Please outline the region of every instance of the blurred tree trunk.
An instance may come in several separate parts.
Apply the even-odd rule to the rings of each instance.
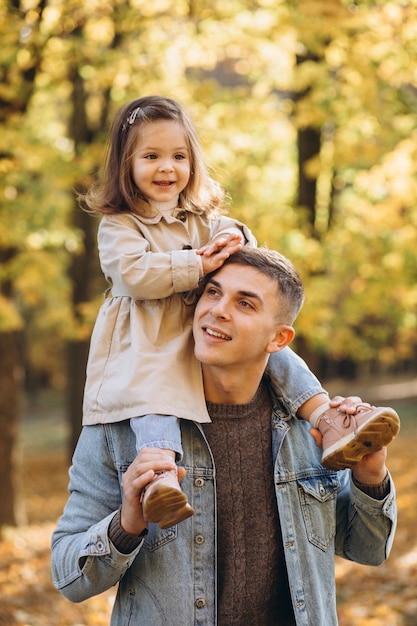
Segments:
[[[69,272],[72,288],[72,306],[74,319],[76,324],[82,324],[82,314],[80,308],[84,303],[88,302],[95,293],[98,272],[97,261],[96,236],[96,220],[82,210],[75,200],[71,226],[82,233],[83,239],[83,248],[77,253],[72,256]],[[82,409],[87,359],[89,350],[90,338],[81,333],[80,337],[75,336],[67,343],[67,417],[70,426],[69,447],[69,454],[72,455],[81,430],[82,420]]]
[[[313,237],[318,237],[315,227],[316,215],[317,183],[317,177],[312,177],[307,174],[307,164],[312,158],[316,158],[320,154],[321,142],[321,132],[320,128],[312,127],[299,127],[297,130],[297,152],[298,174],[298,182],[297,205],[306,211],[307,222]],[[315,351],[313,351],[301,335],[297,339],[297,352],[306,362],[312,371],[318,373],[319,365],[319,358]],[[318,61],[317,56],[306,54],[298,57],[296,61],[298,66],[307,61]],[[309,87],[303,91],[295,94],[295,103],[309,94]]]
[[[16,526],[18,522],[17,515],[16,478],[18,469],[15,462],[15,455],[18,431],[19,401],[22,385],[22,371],[19,347],[20,343],[20,332],[17,321],[13,328],[2,330],[0,334],[0,478],[0,529],[6,525]],[[13,285],[11,280],[6,277],[0,284],[0,294],[14,309],[13,298]],[[0,249],[0,262],[4,269],[12,262],[18,251],[13,247]]]
[[[0,530],[3,525],[17,525],[16,509],[17,501],[15,485],[16,470],[15,453],[18,430],[19,399],[22,388],[22,367],[20,351],[20,330],[5,328],[0,331]],[[41,64],[43,42],[38,35],[39,27],[46,4],[46,0],[39,0],[36,12],[32,11],[31,34],[25,45],[16,38],[14,50],[12,47],[13,62],[5,55],[2,61],[2,92],[0,100],[0,124],[6,124],[9,119],[23,117],[26,112],[34,90],[36,77]],[[5,270],[0,281],[0,294],[11,308],[14,308],[13,293],[13,280]],[[27,11],[18,0],[11,0],[9,10],[23,31]],[[0,249],[0,261],[2,265],[10,262],[19,252],[14,241],[12,245],[6,245]],[[24,47],[29,59],[23,67],[15,61]],[[13,158],[5,149],[0,155],[0,160]]]
[[[94,219],[82,210],[74,197],[74,204],[71,227],[82,234],[82,248],[72,256],[69,272],[72,288],[72,306],[75,323],[82,323],[81,317],[80,306],[91,298],[92,270],[92,259],[95,253]],[[72,454],[81,431],[83,395],[89,346],[89,338],[75,336],[68,343],[68,385],[67,412],[70,428],[69,453]],[[70,71],[70,78],[73,84],[72,99],[72,114],[69,126],[70,133],[77,153],[92,140],[88,124],[86,108],[87,100],[83,80],[78,71],[78,66],[71,66]]]
[[[72,288],[72,304],[75,321],[80,321],[80,305],[88,301],[91,296],[92,270],[92,261],[95,254],[95,222],[92,217],[82,211],[75,202],[72,225],[75,228],[80,229],[83,234],[83,248],[81,252],[72,256],[69,272]],[[69,454],[72,455],[80,433],[82,421],[82,409],[86,367],[90,342],[89,338],[79,338],[75,337],[68,342],[67,351],[67,415],[70,427],[69,446]]]
[[[321,138],[320,129],[308,127],[306,128],[298,129],[297,136],[298,160],[298,186],[297,205],[306,211],[307,220],[312,236],[319,239],[321,234],[316,230],[316,209],[317,187],[317,179],[307,175],[306,170],[306,165],[310,159],[318,156],[320,152],[321,142]],[[316,375],[320,376],[320,370],[323,365],[319,356],[315,350],[310,347],[308,343],[302,336],[298,336],[297,341],[297,353],[305,360],[309,367]]]
[[[82,210],[75,198],[71,226],[82,235],[82,249],[72,256],[69,272],[72,288],[72,306],[75,323],[82,323],[81,306],[90,301],[97,293],[97,278],[102,276],[98,263],[96,240],[97,220]],[[82,411],[86,369],[90,340],[90,336],[86,337],[82,333],[68,342],[67,405],[67,415],[70,427],[69,452],[72,455],[80,433],[82,424]],[[103,90],[102,97],[103,104],[100,117],[100,124],[93,129],[89,124],[87,113],[87,102],[88,98],[83,79],[80,75],[78,66],[74,65],[70,69],[70,79],[73,85],[72,98],[72,114],[69,126],[69,133],[74,142],[75,150],[77,154],[87,145],[92,143],[100,132],[105,119],[109,101],[109,93]],[[80,46],[82,40],[80,31]]]
[[[306,165],[310,159],[317,157],[319,155],[321,146],[321,134],[319,129],[308,127],[306,128],[298,129],[297,136],[298,160],[298,191],[297,204],[306,210],[308,223],[311,227],[313,236],[318,237],[315,227],[316,213],[317,178],[308,176],[306,172]]]
[[[317,185],[317,178],[307,174],[307,166],[309,161],[314,158],[318,158],[320,154],[321,144],[321,128],[314,126],[299,126],[297,130],[298,172],[298,187],[297,204],[307,212],[307,221],[311,228],[312,235],[318,237],[315,227],[316,217]],[[297,56],[296,61],[297,66],[301,66],[304,62],[319,62],[320,60],[316,55],[306,52],[305,54]],[[310,86],[301,91],[296,93],[294,99],[296,104],[308,95],[310,91]]]
[[[19,374],[19,352],[18,348],[19,332],[1,332],[0,337],[0,430],[1,434],[0,441],[0,503],[0,528],[5,525],[17,525],[15,489],[16,467],[14,461],[14,457],[18,428],[19,404],[19,394],[21,386],[21,378]]]

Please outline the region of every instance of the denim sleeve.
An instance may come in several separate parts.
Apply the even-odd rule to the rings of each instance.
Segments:
[[[313,396],[319,393],[327,393],[316,377],[309,369],[305,362],[291,348],[287,347],[282,350],[270,355],[266,372],[269,376],[273,386],[277,393],[283,397],[292,414],[296,414],[301,405]]]
[[[83,428],[74,456],[72,466],[70,470],[69,497],[63,513],[52,536],[52,572],[53,584],[65,597],[74,602],[80,602],[104,591],[118,582],[132,563],[143,542],[129,555],[118,552],[108,537],[108,526],[121,504],[121,492],[117,469],[111,456],[105,434],[105,428],[101,425],[87,427]]]
[[[339,473],[342,478],[342,488],[339,493],[337,501],[337,515],[336,554],[349,560],[366,565],[379,565],[387,559],[391,550],[396,528],[397,515],[394,484],[390,475],[390,493],[382,500],[376,500],[367,495],[354,485],[349,469]]]

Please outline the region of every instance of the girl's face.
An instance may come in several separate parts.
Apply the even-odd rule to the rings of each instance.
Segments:
[[[188,184],[191,168],[191,156],[188,148],[184,131],[179,123],[171,120],[159,120],[145,124],[141,129],[133,156],[132,169],[132,174],[135,184],[147,199],[154,202],[168,202],[178,196]]]

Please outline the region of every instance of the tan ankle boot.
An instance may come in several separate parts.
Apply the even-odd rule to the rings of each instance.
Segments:
[[[334,408],[330,408],[322,414],[316,426],[321,432],[323,436],[322,448],[323,447],[322,465],[329,469],[339,470],[351,467],[362,459],[365,455],[373,453],[388,445],[398,433],[400,428],[400,419],[395,410],[390,407],[378,407],[363,405],[359,405],[356,414],[345,414]]]
[[[187,497],[181,489],[179,483],[176,470],[172,470],[157,474],[145,489],[142,498],[143,515],[146,521],[156,523],[163,529],[168,528],[186,519],[195,513],[194,509],[188,504]]]

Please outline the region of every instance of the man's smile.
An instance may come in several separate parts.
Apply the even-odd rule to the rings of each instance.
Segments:
[[[231,340],[231,337],[213,329],[208,327],[203,327],[203,331],[210,335],[214,337],[216,337],[229,341]]]

